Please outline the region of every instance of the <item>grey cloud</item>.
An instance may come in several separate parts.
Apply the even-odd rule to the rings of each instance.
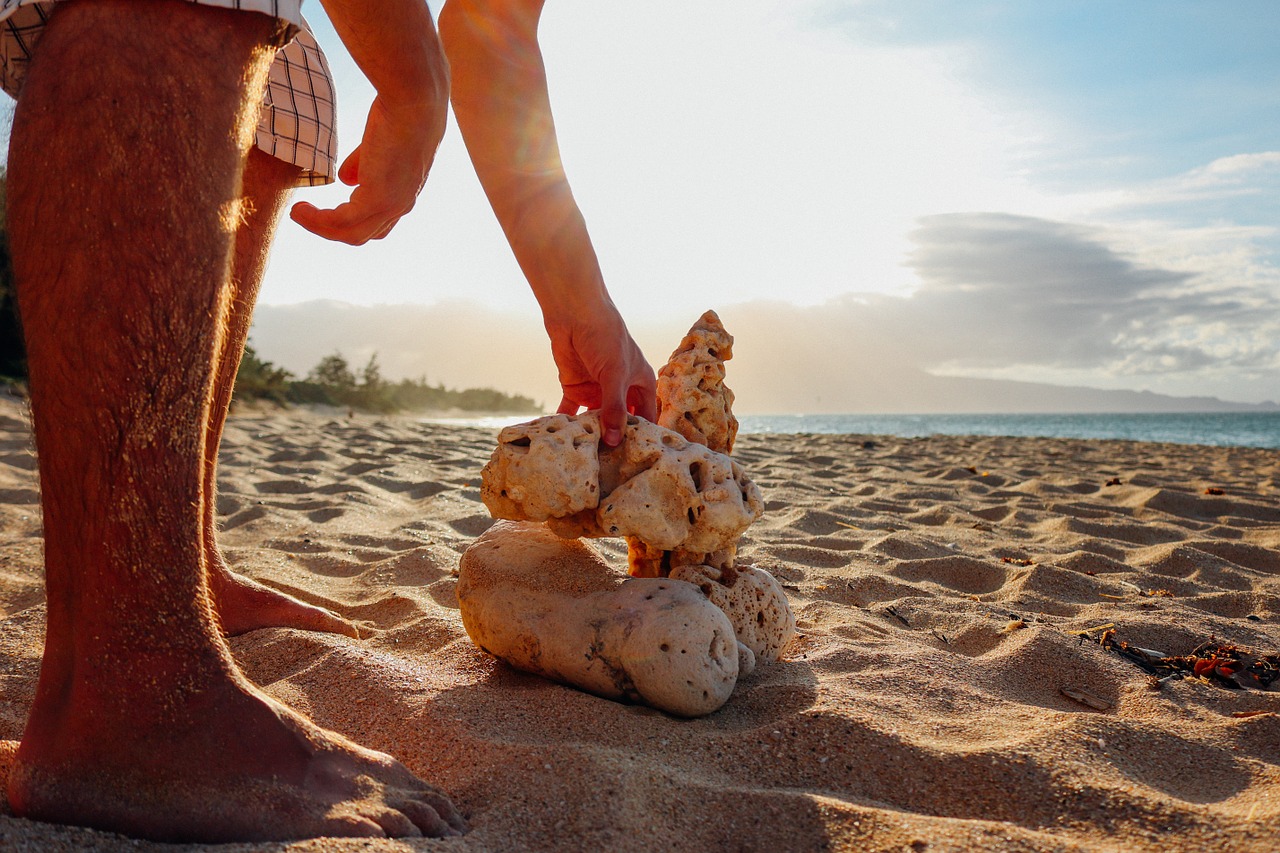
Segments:
[[[1132,375],[1197,369],[1223,360],[1221,340],[1256,341],[1252,347],[1236,345],[1225,348],[1243,365],[1275,358],[1274,336],[1255,334],[1276,326],[1276,295],[1238,287],[1225,292],[1212,288],[1189,273],[1140,266],[1104,244],[1101,234],[1079,226],[1027,217],[986,213],[937,215],[920,220],[909,262],[923,281],[920,290],[889,310],[904,332],[917,329],[924,357],[976,369],[1022,365],[1072,369],[1088,368]],[[1258,346],[1260,338],[1272,343]]]

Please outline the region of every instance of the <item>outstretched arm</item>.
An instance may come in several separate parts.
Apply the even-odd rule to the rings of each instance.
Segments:
[[[561,163],[550,106],[545,70],[537,39],[537,24],[545,0],[449,0],[440,16],[441,35],[453,73],[451,97],[457,121],[478,176],[517,259],[541,307],[564,394],[559,411],[574,414],[580,406],[602,409],[606,444],[618,444],[628,410],[652,421],[656,417],[655,376],[610,298],[583,217],[573,197]]]
[[[293,206],[291,216],[298,224],[323,237],[357,245],[386,236],[403,215],[411,210],[425,182],[446,125],[449,84],[448,67],[428,8],[423,0],[321,0],[342,42],[376,91],[361,143],[338,169],[339,180],[354,188],[349,200],[333,209],[320,209],[304,201]]]

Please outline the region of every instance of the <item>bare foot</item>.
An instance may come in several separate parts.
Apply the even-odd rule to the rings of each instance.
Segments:
[[[291,596],[231,571],[220,556],[209,561],[209,589],[223,632],[227,636],[235,636],[257,629],[271,627],[284,627],[339,634],[358,639],[360,635],[358,627],[330,610],[303,602]]]
[[[237,675],[188,696],[155,724],[113,715],[90,697],[70,696],[62,714],[34,714],[12,767],[7,793],[14,814],[36,820],[82,825],[160,841],[192,842],[272,841],[325,836],[452,836],[466,832],[466,823],[442,792],[423,782],[390,756],[366,749],[319,727],[259,692]]]

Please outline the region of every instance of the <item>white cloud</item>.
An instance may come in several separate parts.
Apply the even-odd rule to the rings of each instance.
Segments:
[[[1237,203],[1241,197],[1254,196],[1267,196],[1273,211],[1275,191],[1280,187],[1280,151],[1265,151],[1225,156],[1171,177],[1138,185],[1127,189],[1111,201],[1116,208],[1146,208],[1190,204],[1215,200],[1229,199]],[[1237,204],[1234,210],[1242,210]]]

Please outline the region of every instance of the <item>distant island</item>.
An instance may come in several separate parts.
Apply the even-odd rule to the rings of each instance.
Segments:
[[[450,389],[439,383],[431,386],[425,378],[390,381],[383,377],[375,352],[357,374],[339,351],[323,357],[303,379],[298,379],[293,373],[260,358],[252,346],[246,346],[236,380],[232,402],[267,401],[283,405],[302,404],[329,405],[376,413],[461,411],[471,413],[540,414],[543,409],[541,404],[526,396],[507,394],[490,388]]]

